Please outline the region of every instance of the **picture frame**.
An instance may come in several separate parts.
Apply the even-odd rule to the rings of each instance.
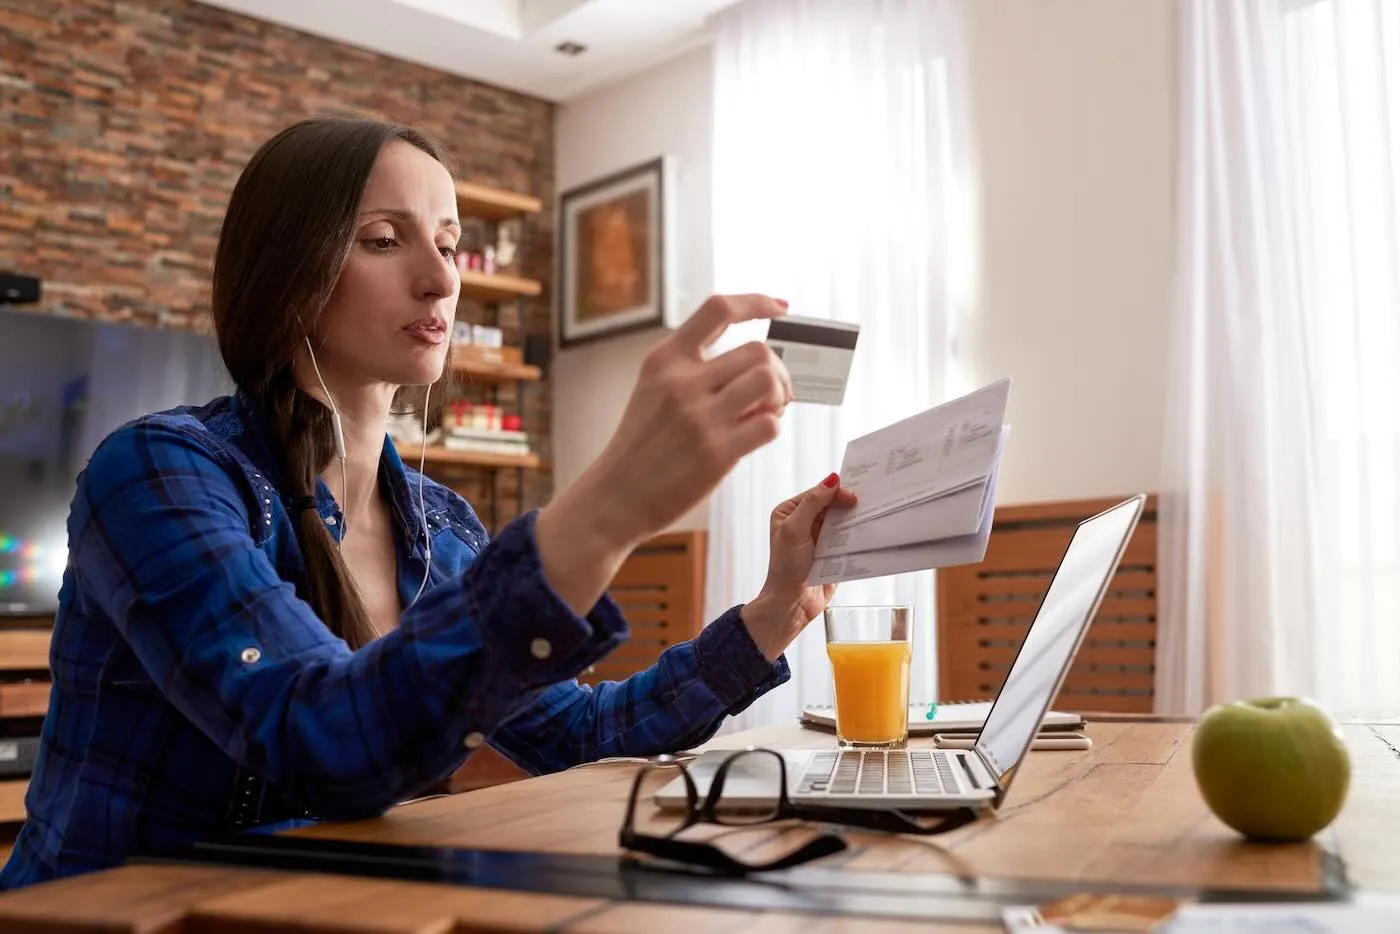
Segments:
[[[674,163],[670,156],[662,155],[566,190],[559,196],[558,223],[559,236],[557,326],[560,348],[569,348],[628,333],[666,326],[672,319],[675,275],[674,252]]]

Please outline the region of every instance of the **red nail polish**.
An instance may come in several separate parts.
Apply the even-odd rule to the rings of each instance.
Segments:
[[[839,481],[839,476],[835,473],[831,473],[823,482],[823,486],[830,488],[835,487]]]

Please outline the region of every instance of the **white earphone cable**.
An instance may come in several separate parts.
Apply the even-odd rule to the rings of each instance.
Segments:
[[[316,377],[327,399],[331,412],[335,448],[342,475],[342,488],[341,529],[336,542],[338,551],[348,531],[347,515],[349,499],[347,454],[340,415],[327,385],[320,370],[308,335],[305,340]],[[418,589],[409,606],[417,602],[426,588],[429,579],[431,563],[431,535],[426,515],[424,488],[424,474],[426,463],[427,429],[431,383],[425,387],[422,416],[423,439],[420,448],[418,495],[424,542],[424,573]]]
[[[327,385],[321,375],[308,334],[304,337],[317,380],[326,396],[331,412],[334,441],[337,458],[339,459],[342,476],[342,493],[341,524],[340,533],[336,540],[338,551],[348,531],[347,521],[349,498],[347,460],[347,454],[340,415]]]
[[[427,521],[424,500],[424,476],[427,440],[427,429],[431,383],[425,387],[422,417],[422,437],[420,445],[420,458],[418,488],[420,511],[420,518],[423,527],[424,547],[424,573],[417,592],[410,602],[409,607],[415,604],[424,591],[428,582],[431,563],[431,534]]]

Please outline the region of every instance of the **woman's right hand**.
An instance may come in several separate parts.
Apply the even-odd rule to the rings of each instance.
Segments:
[[[567,586],[569,602],[588,606],[608,582],[620,562],[636,545],[666,528],[712,491],[741,458],[777,437],[780,417],[792,396],[789,374],[773,352],[761,341],[748,342],[708,360],[704,353],[732,323],[785,315],[786,302],[761,295],[712,296],[686,321],[648,353],[617,430],[602,453],[579,479],[540,512],[536,528],[546,572],[557,589],[564,579],[590,578],[590,586]],[[578,536],[568,552],[551,542],[556,531]],[[583,560],[579,550],[592,551],[601,561]]]
[[[732,323],[785,315],[786,302],[760,295],[712,296],[692,316],[647,355],[617,431],[590,470],[605,499],[614,501],[620,534],[633,545],[661,531],[710,493],[742,457],[777,437],[781,415],[792,396],[790,377],[776,355],[763,341],[750,341],[706,361],[704,353]]]

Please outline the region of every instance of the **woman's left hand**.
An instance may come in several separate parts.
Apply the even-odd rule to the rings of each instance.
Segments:
[[[814,560],[816,542],[829,508],[855,506],[856,498],[853,492],[840,486],[838,475],[832,474],[821,483],[785,501],[773,510],[770,520],[770,558],[767,578],[758,596],[741,610],[741,616],[759,650],[770,660],[776,660],[807,624],[821,614],[835,593],[836,585],[805,586]]]

